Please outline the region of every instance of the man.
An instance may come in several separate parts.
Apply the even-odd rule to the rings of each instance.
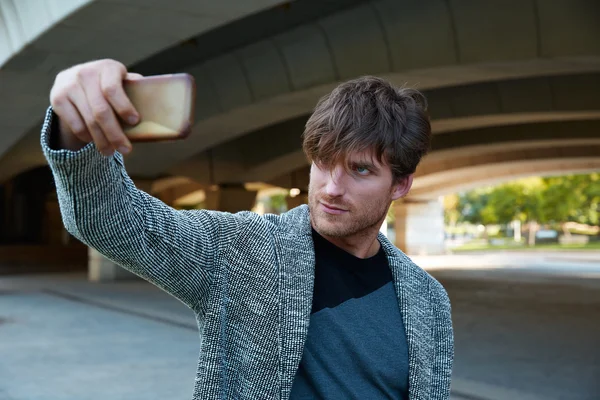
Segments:
[[[448,399],[453,358],[453,336],[449,300],[442,286],[378,233],[392,201],[407,195],[418,163],[429,147],[431,134],[424,97],[415,90],[393,88],[389,83],[371,76],[344,83],[320,101],[306,125],[303,146],[311,166],[308,204],[279,215],[260,216],[247,211],[234,214],[206,210],[178,211],[137,189],[126,173],[121,153],[128,153],[132,146],[124,135],[118,120],[135,124],[140,118],[123,91],[122,80],[135,77],[118,61],[100,60],[72,67],[58,75],[51,92],[51,103],[42,132],[42,147],[54,175],[63,220],[69,232],[110,259],[175,296],[195,312],[201,336],[201,346],[193,399]]]

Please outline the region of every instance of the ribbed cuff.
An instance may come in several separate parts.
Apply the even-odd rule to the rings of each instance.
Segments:
[[[51,106],[47,110],[43,126],[41,132],[41,144],[43,152],[46,158],[54,163],[64,163],[74,158],[87,157],[91,156],[91,153],[96,153],[102,157],[102,154],[98,152],[93,142],[91,142],[78,151],[74,151],[66,149],[57,149],[58,137],[59,133],[58,128],[58,119]]]
[[[41,144],[42,150],[52,172],[63,217],[64,223],[70,226],[73,231],[78,230],[76,222],[77,207],[89,197],[95,197],[97,190],[109,193],[119,187],[127,177],[124,167],[123,156],[117,152],[111,156],[105,156],[99,152],[93,142],[76,151],[65,149],[58,149],[53,145],[57,142],[58,128],[58,118],[50,106],[47,111],[41,134]]]
[[[108,165],[115,161],[120,167],[124,166],[123,156],[116,151],[113,156],[105,156],[99,152],[92,141],[79,150],[75,151],[67,149],[57,149],[59,130],[58,117],[50,106],[47,110],[43,126],[41,132],[41,145],[43,153],[53,171],[60,173],[69,172],[71,166],[86,164],[103,164]]]

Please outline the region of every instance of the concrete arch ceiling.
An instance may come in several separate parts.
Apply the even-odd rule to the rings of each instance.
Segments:
[[[600,4],[595,1],[513,1],[505,2],[451,1],[412,2],[392,0],[381,0],[366,3],[264,39],[251,45],[181,68],[195,75],[198,87],[197,123],[189,139],[179,143],[142,145],[127,160],[128,168],[140,174],[159,174],[173,169],[183,161],[220,144],[270,125],[305,115],[311,111],[319,97],[326,93],[340,81],[366,74],[375,74],[386,77],[397,84],[407,83],[427,90],[474,83],[499,82],[509,79],[581,74],[600,71],[600,28],[597,22],[600,15]]]
[[[582,174],[600,171],[600,157],[596,156],[590,157],[553,157],[549,154],[548,158],[532,159],[517,161],[510,161],[487,164],[478,168],[469,167],[452,171],[451,175],[441,175],[431,176],[427,186],[417,178],[407,200],[432,200],[444,195],[469,190],[488,185],[494,185],[524,177],[533,176],[555,176],[573,174]]]
[[[182,41],[257,12],[287,2],[280,0],[222,0],[216,1],[196,0],[0,0],[0,103],[0,159],[7,155],[10,148],[25,138],[29,147],[34,143],[29,136],[39,136],[39,126],[49,102],[48,97],[50,88],[58,72],[74,64],[101,58],[115,58],[128,65],[133,65],[167,48],[179,46]],[[36,153],[36,157],[27,156],[29,169],[35,158],[37,166],[43,163],[38,143],[28,151]]]
[[[472,136],[467,132],[458,132],[450,145],[438,144],[437,149],[425,158],[415,172],[415,188],[443,186],[446,182],[461,180],[469,182],[469,175],[464,172],[470,170],[473,174],[482,173],[485,178],[485,168],[489,165],[536,160],[584,159],[600,161],[600,121],[577,121],[573,122],[549,123],[541,125],[524,125],[512,127],[504,135],[499,127],[487,128],[488,133],[475,129]]]
[[[431,199],[440,195],[535,174],[542,175],[556,175],[581,172],[600,171],[600,119],[592,121],[567,121],[484,128],[443,134],[445,140],[434,141],[432,152],[426,156],[417,169],[413,186],[408,198],[417,199]],[[302,166],[290,174],[283,175],[273,180],[272,184],[288,187],[299,185],[303,189],[307,188],[309,170],[308,166]]]
[[[252,16],[247,18],[247,33],[258,38],[252,43],[239,47],[213,49],[208,60],[200,48],[183,50],[179,47],[151,57],[158,65],[138,64],[145,73],[187,71],[195,76],[197,84],[197,123],[190,138],[183,142],[138,145],[127,161],[128,168],[133,175],[153,177],[170,172],[184,161],[220,144],[271,125],[305,115],[310,112],[319,97],[326,93],[340,81],[365,74],[378,74],[398,84],[408,83],[425,90],[519,78],[589,74],[600,71],[600,27],[597,23],[600,12],[600,4],[594,0],[557,0],[549,3],[541,0],[482,2],[471,0],[439,0],[424,2],[378,0],[356,2],[354,7],[292,26],[285,32],[269,33],[270,25],[253,23]],[[326,3],[313,0],[300,0],[289,7],[290,16],[303,4],[315,7]],[[196,43],[201,43],[208,34],[198,37]],[[266,32],[262,38],[255,31]],[[142,47],[149,45],[141,40]]]
[[[592,140],[600,138],[600,98],[595,94],[600,92],[600,74],[587,74],[552,77],[532,78],[445,88],[425,91],[430,103],[434,136],[432,153],[426,163],[448,151],[451,156],[460,151],[472,151],[473,146],[487,145],[519,147],[527,141],[552,143],[556,145],[564,145],[566,140]],[[257,181],[270,181],[307,164],[301,149],[301,136],[307,116],[302,116],[248,134],[214,147],[170,170],[172,174],[188,176],[201,182],[223,183]]]
[[[515,148],[500,147],[495,149],[491,145],[480,153],[456,156],[451,160],[431,166],[424,162],[425,167],[417,170],[412,188],[406,199],[410,200],[427,201],[451,193],[499,183],[533,175],[546,176],[585,173],[600,171],[600,139],[576,140],[559,145],[555,143],[535,142],[524,143]],[[291,173],[273,180],[271,184],[284,187],[297,187],[306,190],[308,186],[309,167],[305,166]]]

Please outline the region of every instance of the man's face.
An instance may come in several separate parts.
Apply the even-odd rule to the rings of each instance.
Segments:
[[[399,182],[393,182],[392,172],[388,165],[380,163],[368,154],[357,154],[349,156],[350,170],[346,170],[343,165],[338,165],[330,169],[323,168],[314,162],[311,167],[309,190],[309,203],[312,226],[322,235],[341,238],[374,231],[378,231],[386,215],[391,202],[405,195],[409,190],[412,183],[412,175]]]

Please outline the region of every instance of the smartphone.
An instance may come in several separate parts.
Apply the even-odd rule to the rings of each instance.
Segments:
[[[149,76],[138,79],[124,81],[124,91],[140,115],[140,122],[134,126],[123,124],[123,131],[131,142],[138,142],[161,141],[183,139],[190,134],[194,122],[195,84],[193,76],[185,73]]]

